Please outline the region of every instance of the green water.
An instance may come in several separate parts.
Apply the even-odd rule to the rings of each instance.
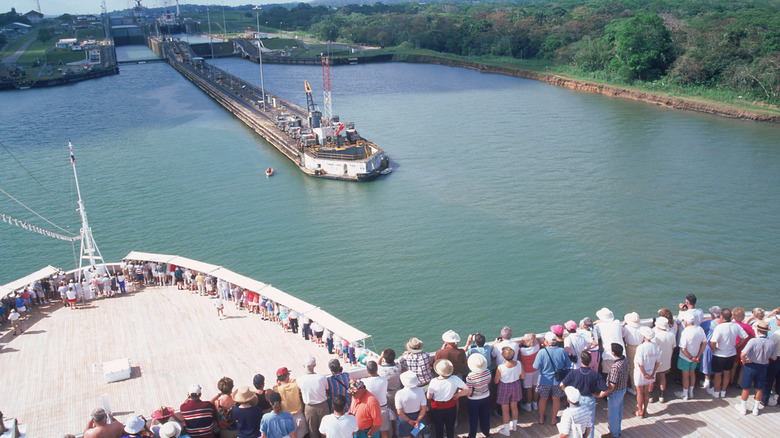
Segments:
[[[491,335],[508,323],[516,332],[537,331],[568,318],[581,318],[606,305],[620,315],[634,310],[649,318],[660,307],[676,305],[686,293],[695,292],[703,305],[776,307],[780,283],[780,127],[676,111],[557,88],[538,82],[438,66],[385,63],[332,69],[333,113],[357,122],[358,131],[384,148],[396,170],[390,176],[365,184],[325,181],[304,176],[289,161],[165,64],[125,65],[119,75],[60,88],[6,92],[0,95],[0,139],[54,196],[50,196],[4,151],[0,151],[0,186],[54,223],[78,232],[67,140],[73,140],[81,187],[94,235],[106,260],[118,261],[131,250],[178,254],[222,266],[268,283],[319,306],[373,336],[378,348],[401,346],[412,335],[436,349],[441,333],[452,328],[464,335],[478,330]],[[71,245],[0,223],[0,285],[49,264],[68,269],[74,265]],[[319,89],[321,68],[271,65],[264,70],[267,89],[304,105],[303,79]],[[258,65],[235,59],[219,59],[216,65],[253,80],[259,76]],[[0,212],[51,228],[4,196]],[[267,166],[277,169],[274,178],[263,175]]]

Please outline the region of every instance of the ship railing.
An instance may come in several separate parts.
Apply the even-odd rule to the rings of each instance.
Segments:
[[[343,160],[347,161],[360,160],[366,159],[369,155],[365,152],[365,148],[363,153],[351,155],[346,155],[342,153],[329,151],[325,150],[315,149],[310,149],[309,154],[315,158],[322,159]]]

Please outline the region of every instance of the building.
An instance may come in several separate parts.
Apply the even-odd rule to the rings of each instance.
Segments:
[[[100,64],[101,60],[100,52],[101,52],[99,48],[94,48],[87,51],[87,61],[91,64]]]
[[[32,26],[22,23],[17,22],[13,22],[4,26],[2,29],[2,33],[7,34],[22,34],[27,32],[31,30]]]
[[[37,24],[40,23],[43,19],[44,15],[38,11],[32,10],[23,15],[33,24]]]
[[[73,47],[74,44],[76,44],[77,40],[76,38],[63,38],[65,39],[60,39],[55,45],[56,48],[63,48],[65,49]]]

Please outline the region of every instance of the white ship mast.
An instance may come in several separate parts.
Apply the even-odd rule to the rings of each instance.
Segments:
[[[80,233],[81,246],[79,264],[79,269],[77,275],[77,281],[81,281],[83,263],[85,259],[89,261],[89,265],[93,270],[96,269],[96,261],[99,261],[106,273],[108,273],[102,256],[93,237],[91,229],[88,224],[87,216],[84,203],[81,197],[77,176],[73,151],[71,142],[69,140],[70,158],[73,168],[74,176],[78,197],[78,210],[81,216],[82,222]]]

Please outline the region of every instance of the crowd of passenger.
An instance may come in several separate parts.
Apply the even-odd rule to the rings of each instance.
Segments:
[[[490,435],[491,412],[502,415],[503,425],[493,432],[506,436],[523,427],[517,423],[523,410],[540,424],[556,425],[561,436],[595,436],[596,398],[607,398],[608,432],[601,437],[620,437],[624,397],[628,392],[636,397],[635,417],[646,418],[649,402],[663,403],[672,396],[685,401],[703,397],[723,398],[731,384],[741,391],[737,413],[759,415],[761,408],[777,405],[776,384],[780,371],[776,353],[780,347],[780,308],[767,312],[756,308],[748,319],[743,308],[710,307],[709,318],[696,306],[696,296],[688,295],[675,316],[669,308],[660,309],[655,317],[643,323],[635,311],[620,320],[607,308],[599,309],[595,323],[588,317],[552,325],[545,334],[527,333],[517,339],[507,326],[492,343],[481,333],[468,335],[464,344],[452,329],[442,335],[443,346],[434,353],[425,351],[422,340],[411,337],[399,358],[393,349],[386,349],[378,356],[368,351],[355,361],[365,366],[366,377],[358,378],[342,368],[355,360],[342,361],[339,354],[328,363],[330,375],[315,374],[316,360],[311,356],[296,373],[283,366],[276,373],[276,384],[266,389],[264,376],[256,374],[251,386],[236,387],[229,377],[218,380],[214,397],[204,401],[200,385],[190,386],[187,400],[178,408],[160,407],[148,420],[142,417],[131,418],[126,425],[109,426],[101,409],[96,410],[84,436],[132,436],[222,438],[322,438],[408,438],[419,434],[453,438],[459,410],[466,409],[469,422],[468,438]],[[674,366],[682,376],[682,392],[667,393],[668,376]],[[193,293],[209,294],[213,289],[198,286],[197,274]],[[115,427],[115,435],[93,435],[92,429],[104,430]],[[746,408],[751,389],[756,389],[752,410]],[[694,394],[694,387],[701,385],[708,395]]]
[[[780,307],[769,312],[756,307],[748,317],[744,308],[709,307],[707,318],[693,294],[688,294],[675,313],[665,307],[643,323],[636,311],[626,314],[620,321],[608,307],[596,311],[597,321],[587,317],[552,325],[545,334],[528,333],[516,338],[507,326],[492,343],[481,332],[468,335],[464,344],[452,329],[442,335],[443,346],[434,353],[426,351],[420,338],[410,338],[399,358],[393,349],[385,349],[379,356],[359,344],[348,342],[316,322],[253,291],[246,290],[221,279],[185,268],[140,262],[124,262],[116,274],[101,275],[96,271],[81,285],[79,293],[96,297],[125,292],[125,281],[144,285],[169,285],[214,299],[218,319],[227,303],[279,324],[284,331],[298,334],[326,348],[335,357],[328,362],[330,376],[315,374],[316,360],[311,356],[296,373],[283,366],[276,373],[276,383],[266,388],[264,375],[256,374],[251,385],[235,387],[233,380],[226,376],[217,382],[215,395],[208,401],[202,398],[202,389],[197,383],[189,387],[187,400],[177,408],[162,406],[147,418],[138,415],[122,424],[101,408],[95,410],[84,433],[85,438],[134,436],[212,438],[322,438],[407,438],[421,434],[453,438],[459,410],[466,409],[469,421],[468,438],[490,435],[491,411],[501,416],[503,422],[496,432],[507,437],[517,430],[521,410],[541,424],[557,425],[561,436],[595,436],[596,399],[606,398],[609,431],[601,437],[620,437],[625,393],[636,396],[635,417],[647,418],[649,402],[663,403],[673,396],[684,401],[703,397],[724,398],[732,385],[740,391],[737,413],[758,415],[767,406],[777,406],[777,382],[780,377]],[[60,272],[2,300],[5,315],[22,314],[29,308],[60,298],[65,305],[74,306],[67,291],[77,288]],[[682,390],[669,395],[667,384],[673,368],[681,375]],[[350,377],[344,366],[364,365],[363,378]],[[751,390],[755,390],[751,409],[747,405]],[[707,395],[693,393],[696,386],[704,389]]]

